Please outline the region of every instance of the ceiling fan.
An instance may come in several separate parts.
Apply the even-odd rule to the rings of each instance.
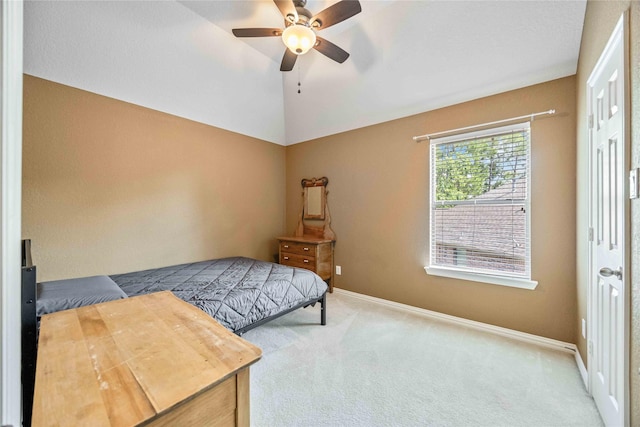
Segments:
[[[338,63],[342,63],[349,57],[348,53],[336,45],[316,35],[316,32],[341,22],[361,12],[361,6],[358,0],[342,0],[323,10],[316,15],[312,15],[305,7],[307,0],[273,0],[284,18],[285,28],[252,28],[232,29],[233,34],[237,37],[281,37],[287,48],[281,63],[280,71],[292,71],[298,55],[305,54],[312,48]]]

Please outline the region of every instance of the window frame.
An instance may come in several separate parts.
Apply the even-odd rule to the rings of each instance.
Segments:
[[[491,284],[532,290],[537,287],[538,282],[531,279],[532,269],[531,244],[531,186],[532,176],[531,165],[532,139],[530,122],[526,121],[509,125],[489,128],[477,131],[463,133],[431,139],[429,149],[430,168],[429,181],[429,240],[427,264],[424,268],[427,274],[437,276]],[[527,174],[526,195],[524,202],[526,219],[525,230],[527,243],[526,248],[525,261],[527,270],[525,275],[514,275],[504,272],[504,274],[473,270],[468,268],[461,269],[450,266],[440,265],[433,262],[434,252],[434,241],[436,237],[433,228],[433,217],[435,213],[436,199],[435,188],[436,190],[434,147],[442,144],[481,138],[515,131],[521,129],[526,129],[528,133],[527,160],[525,169]]]

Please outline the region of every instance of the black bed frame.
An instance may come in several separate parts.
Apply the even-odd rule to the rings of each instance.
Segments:
[[[321,307],[321,325],[326,325],[326,290],[321,297],[315,300],[307,301],[292,307],[284,311],[278,313],[274,315],[263,319],[244,327],[234,331],[238,336],[242,336],[246,332],[250,330],[266,323],[277,318],[287,314],[300,308],[305,308],[309,306],[315,306],[315,304],[319,302]]]

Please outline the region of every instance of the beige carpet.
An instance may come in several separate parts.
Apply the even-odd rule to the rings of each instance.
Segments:
[[[328,326],[319,326],[319,307],[299,310],[244,334],[244,338],[263,348],[263,358],[251,368],[251,424],[257,426],[601,426],[602,422],[592,399],[587,393],[572,355],[485,333],[344,295],[332,294],[328,297]]]

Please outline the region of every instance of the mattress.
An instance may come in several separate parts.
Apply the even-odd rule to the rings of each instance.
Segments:
[[[169,290],[178,297],[204,311],[230,330],[237,331],[249,325],[276,315],[306,302],[317,301],[326,291],[328,286],[318,275],[308,270],[241,257],[232,257],[185,264],[110,276],[129,297],[155,292]]]

